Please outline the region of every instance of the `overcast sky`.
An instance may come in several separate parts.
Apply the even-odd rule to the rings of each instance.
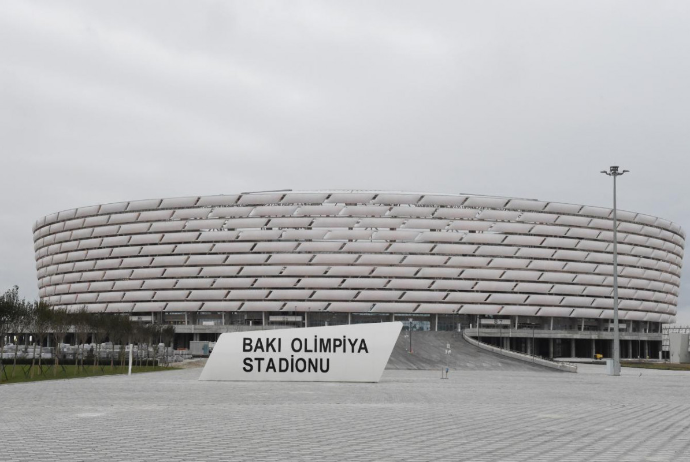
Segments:
[[[611,180],[598,172],[615,163],[632,171],[619,182],[619,207],[664,217],[690,230],[688,170],[690,166],[690,1],[345,1],[341,2],[183,1],[0,1],[0,149],[2,172],[0,183],[0,290],[18,284],[26,297],[37,296],[31,225],[41,215],[85,205],[155,197],[216,194],[269,189],[384,189],[514,196],[604,206],[611,206]],[[690,277],[684,274],[678,320],[690,325]]]

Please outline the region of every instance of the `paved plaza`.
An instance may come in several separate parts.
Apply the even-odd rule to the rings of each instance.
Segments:
[[[452,371],[449,380],[440,380],[440,372],[387,370],[380,384],[314,383],[225,383],[196,381],[202,369],[21,384],[0,386],[0,461],[55,460],[63,461],[96,460],[140,461],[329,460],[503,460],[507,461],[552,460],[671,461],[690,460],[690,373],[625,369],[619,379],[603,375],[603,367],[584,365],[578,374],[536,370],[516,371]]]

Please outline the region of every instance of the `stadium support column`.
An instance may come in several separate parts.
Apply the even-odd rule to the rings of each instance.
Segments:
[[[571,357],[574,358],[576,357],[576,342],[574,338],[572,339],[571,340]]]
[[[266,313],[264,310],[262,313],[262,326],[266,327],[265,326],[267,325],[266,320]]]
[[[593,337],[591,340],[591,354],[592,358],[595,358],[596,352],[596,341]]]
[[[348,325],[352,324],[351,323],[351,314],[352,313],[348,312]]]
[[[551,338],[549,340],[549,358],[552,359],[553,359],[554,355],[554,340],[555,339]]]

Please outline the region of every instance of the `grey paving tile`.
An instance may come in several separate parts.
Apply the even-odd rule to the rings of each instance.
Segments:
[[[663,372],[625,372],[621,378],[605,377],[601,368],[582,366],[580,374],[548,373],[537,371],[464,371],[452,373],[449,380],[440,380],[436,371],[386,371],[380,384],[250,383],[197,382],[200,369],[135,375],[0,386],[0,460],[33,461],[47,460],[184,461],[288,460],[339,461],[403,460],[572,461],[669,461],[690,460],[690,374]]]

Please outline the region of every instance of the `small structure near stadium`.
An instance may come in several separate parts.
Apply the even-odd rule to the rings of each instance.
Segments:
[[[387,363],[402,327],[402,322],[381,323],[229,333],[222,334],[198,380],[235,381],[308,381],[331,382],[378,382]]]

